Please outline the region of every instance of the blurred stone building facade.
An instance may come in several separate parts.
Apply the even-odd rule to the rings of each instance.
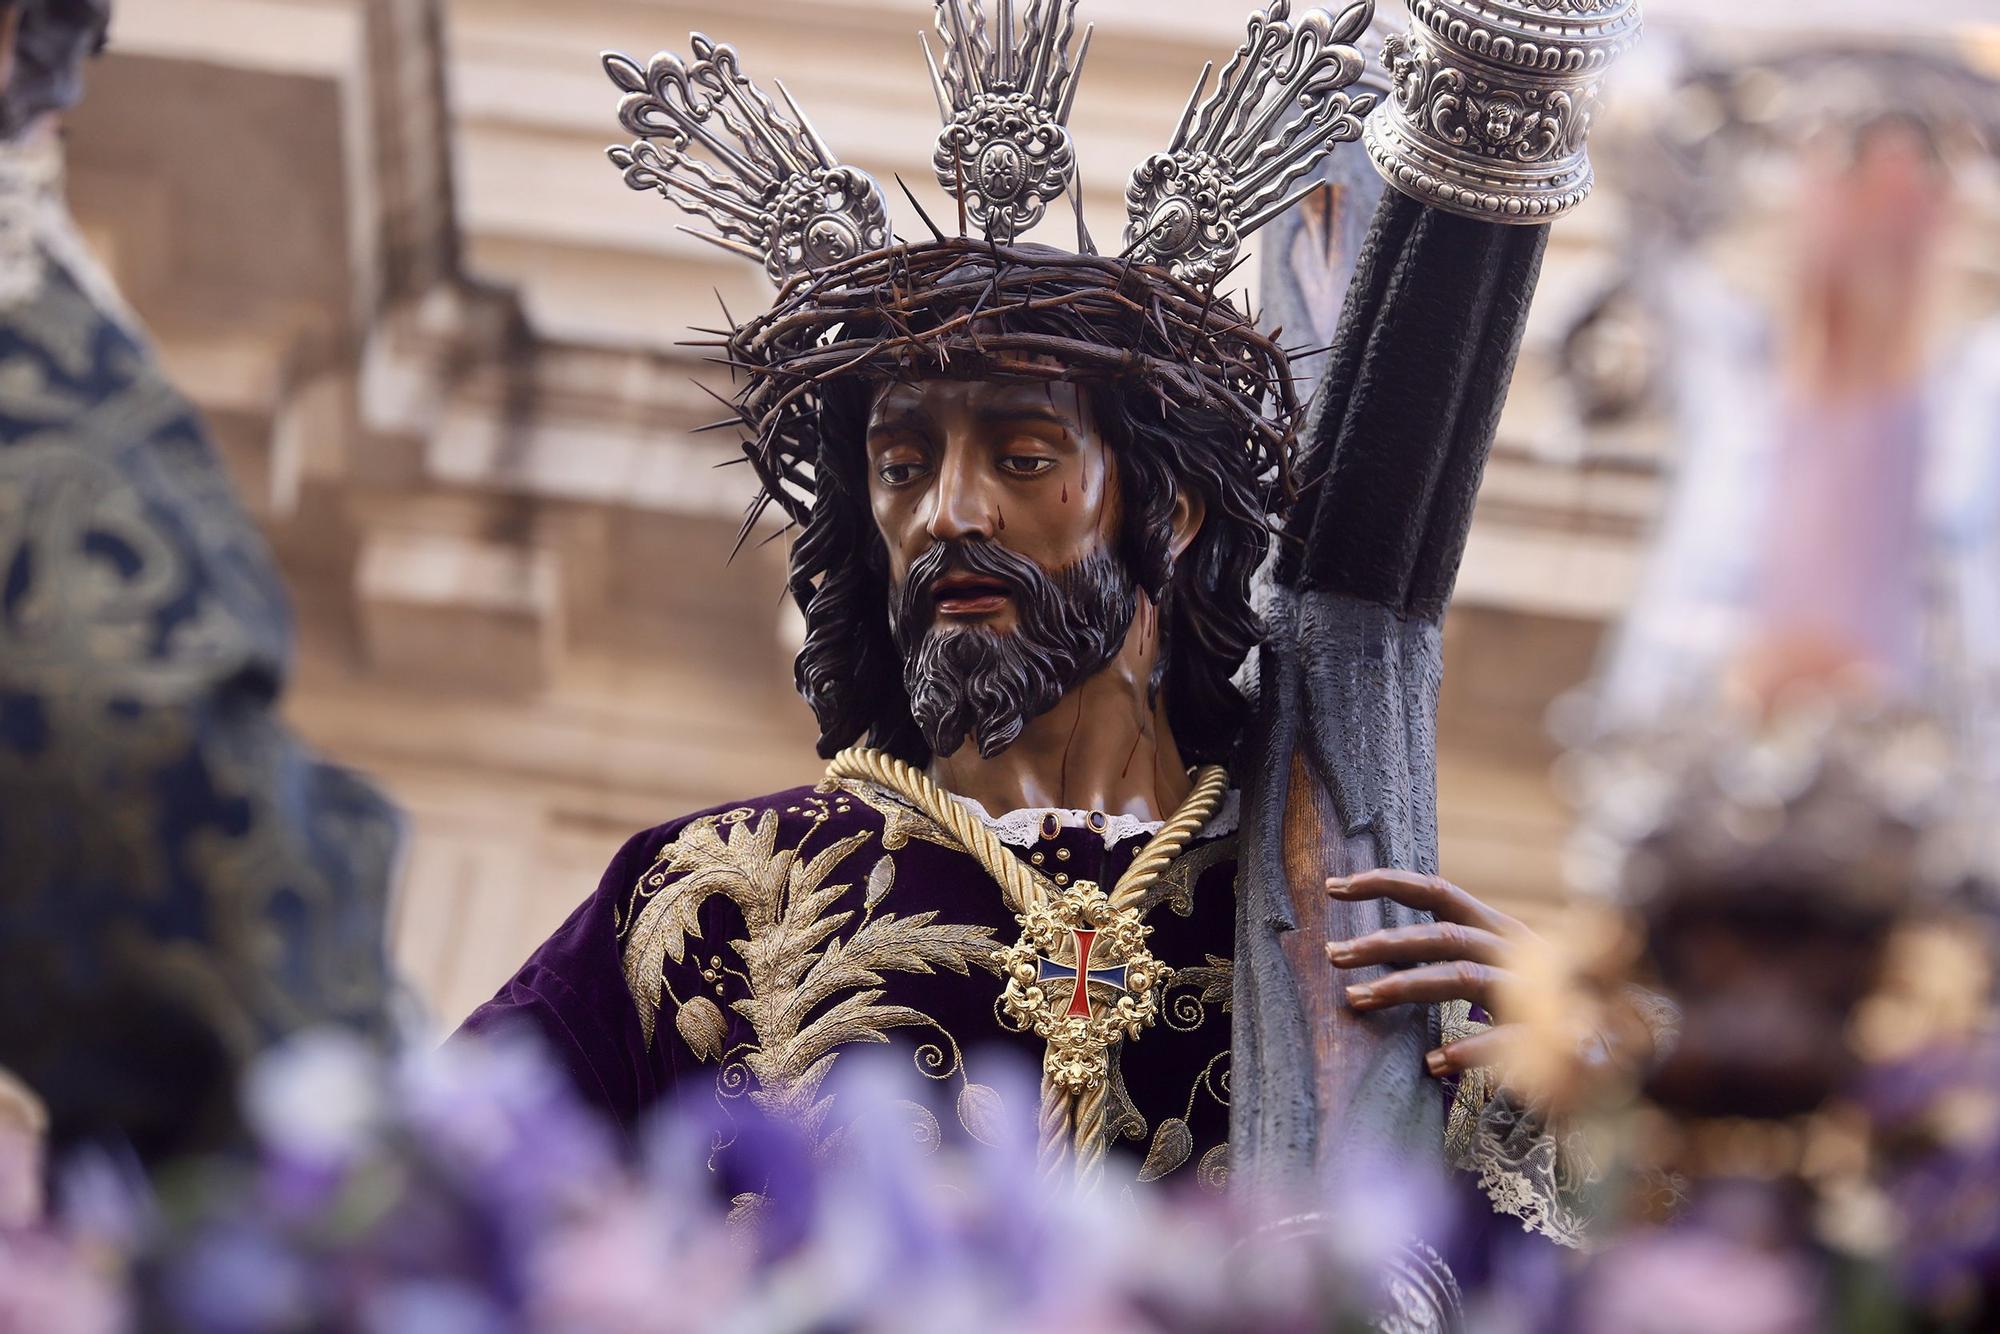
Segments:
[[[762,274],[676,232],[671,207],[627,191],[601,151],[618,136],[598,51],[682,47],[691,28],[738,44],[753,75],[781,77],[847,160],[934,197],[928,160],[936,118],[914,38],[929,7],[913,0],[124,0],[85,104],[69,121],[70,194],[81,224],[152,331],[171,372],[200,406],[289,577],[301,621],[292,718],[311,741],[379,779],[409,813],[411,836],[393,923],[402,968],[443,1025],[457,1022],[588,892],[618,843],[637,830],[689,810],[814,778],[813,727],[790,682],[794,619],[781,598],[782,545],[730,550],[750,481],[727,438],[692,433],[717,412],[696,381],[726,389],[726,374],[676,342],[724,305],[748,312],[768,297]],[[1529,917],[1555,900],[1565,815],[1548,782],[1547,706],[1588,673],[1604,625],[1628,594],[1662,489],[1658,432],[1585,433],[1554,371],[1559,334],[1596,287],[1620,218],[1612,198],[1560,226],[1450,621],[1439,756],[1445,870]],[[1090,0],[1099,28],[1075,119],[1092,233],[1118,235],[1125,174],[1167,135],[1201,63],[1234,47],[1247,0]]]

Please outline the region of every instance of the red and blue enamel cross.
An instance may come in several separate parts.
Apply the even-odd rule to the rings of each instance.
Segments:
[[[1063,964],[1045,956],[1038,956],[1039,963],[1038,982],[1073,980],[1074,986],[1067,1012],[1068,1017],[1090,1017],[1087,985],[1092,982],[1108,985],[1121,992],[1127,990],[1129,964],[1094,969],[1090,968],[1090,957],[1097,931],[1072,928],[1070,934],[1075,938],[1076,962],[1074,966]]]

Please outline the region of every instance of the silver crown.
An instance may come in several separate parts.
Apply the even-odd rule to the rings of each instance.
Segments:
[[[1376,95],[1345,91],[1361,77],[1367,63],[1357,43],[1367,34],[1373,17],[1373,0],[1352,4],[1337,17],[1315,8],[1292,20],[1289,0],[1277,0],[1250,18],[1247,36],[1203,102],[1214,64],[1205,64],[1168,148],[1136,169],[1127,193],[1127,245],[1136,258],[1168,266],[1197,286],[1219,280],[1235,263],[1243,239],[1319,187],[1316,182],[1291,195],[1287,189],[1341,143],[1358,140]]]
[[[1128,190],[1127,254],[1200,286],[1215,283],[1235,264],[1243,239],[1318,186],[1293,186],[1339,144],[1366,136],[1371,157],[1393,186],[1439,207],[1501,221],[1529,221],[1556,215],[1579,202],[1589,183],[1583,144],[1605,66],[1637,36],[1636,0],[1411,0],[1418,30],[1387,45],[1395,96],[1379,108],[1375,92],[1355,89],[1365,70],[1374,0],[1292,16],[1292,0],[1270,0],[1210,90],[1213,63],[1204,68],[1167,149],[1137,167]],[[632,188],[658,192],[716,228],[692,234],[759,261],[778,282],[886,248],[892,243],[886,197],[874,178],[840,163],[780,82],[776,102],[742,75],[735,50],[695,33],[692,64],[662,52],[647,67],[613,52],[602,61],[623,95],[619,118],[639,139],[609,152]],[[1031,228],[1075,184],[1076,158],[1067,125],[1093,29],[1076,30],[1077,0],[1024,0],[996,0],[990,25],[985,0],[933,0],[942,60],[922,41],[943,124],[934,159],[938,180],[961,203],[961,224],[1004,244]]]
[[[786,111],[742,74],[735,49],[698,33],[691,36],[694,63],[662,51],[644,69],[626,55],[605,52],[601,60],[608,75],[625,94],[619,105],[619,121],[640,139],[608,150],[632,189],[658,192],[685,210],[709,220],[716,232],[684,231],[761,263],[775,282],[887,246],[891,237],[886,199],[878,183],[866,173],[841,164],[780,82],[776,86]],[[698,145],[716,160],[714,167],[691,152]]]
[[[989,32],[983,0],[935,0],[935,23],[944,58],[941,66],[927,40],[920,36],[943,123],[933,162],[939,184],[959,199],[970,222],[997,241],[1008,243],[1040,221],[1048,205],[1072,187],[1077,163],[1067,124],[1094,27],[1085,28],[1080,46],[1075,43],[1077,0],[1031,0],[1017,33],[1014,0],[996,0],[994,24]]]

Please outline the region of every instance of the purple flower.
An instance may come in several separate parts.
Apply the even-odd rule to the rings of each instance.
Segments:
[[[171,1256],[161,1298],[177,1325],[198,1334],[260,1334],[264,1331],[301,1327],[320,1310],[321,1299],[308,1258],[289,1248],[284,1239],[249,1222],[221,1225]]]
[[[531,1229],[549,1216],[586,1201],[616,1182],[619,1173],[613,1133],[598,1115],[580,1101],[566,1075],[537,1042],[526,1035],[503,1035],[479,1041],[455,1041],[433,1052],[415,1053],[401,1061],[394,1086],[402,1124],[421,1154],[507,1226]]]
[[[741,1307],[753,1284],[753,1255],[745,1238],[732,1237],[720,1217],[707,1218],[704,1226],[690,1229],[671,1207],[638,1193],[622,1192],[585,1215],[560,1226],[543,1238],[531,1265],[528,1311],[532,1328],[566,1334],[678,1334],[714,1328],[725,1315]]]
[[[417,1330],[425,1334],[508,1334],[517,1328],[509,1314],[482,1291],[459,1283],[419,1279],[392,1283],[362,1298],[357,1324],[362,1334],[405,1334]]]
[[[56,1172],[56,1199],[61,1231],[73,1244],[85,1249],[113,1255],[133,1255],[153,1240],[161,1224],[151,1189],[136,1158],[116,1156],[102,1150],[87,1150],[68,1157]]]
[[[72,1165],[63,1178],[67,1236],[0,1234],[0,1334],[112,1334],[126,1317],[114,1281],[121,1254],[138,1257],[146,1316],[200,1334],[292,1328],[492,1334],[675,1334],[695,1330],[1096,1329],[1191,1334],[1251,1327],[1283,1333],[1361,1326],[1386,1307],[1392,1272],[1419,1240],[1448,1255],[1459,1241],[1494,1241],[1478,1223],[1452,1215],[1467,1193],[1424,1164],[1361,1160],[1328,1186],[1305,1182],[1292,1199],[1256,1201],[1126,1181],[1132,1165],[1115,1158],[1094,1193],[1043,1178],[1035,1129],[1036,1071],[984,1054],[947,1082],[918,1081],[903,1061],[847,1056],[814,1100],[809,1124],[766,1115],[754,1098],[692,1097],[658,1115],[643,1134],[636,1164],[621,1159],[612,1134],[531,1043],[460,1043],[389,1066],[349,1043],[294,1043],[254,1076],[249,1101],[264,1153],[248,1170],[211,1168],[185,1180],[163,1222],[107,1159]],[[1628,1234],[1568,1280],[1545,1242],[1483,1247],[1484,1287],[1467,1293],[1476,1328],[1710,1334],[1793,1334],[1822,1326],[1820,1266],[1789,1240],[1802,1227],[1774,1191],[1715,1188],[1676,1227]],[[1940,1115],[1940,1109],[1994,1108],[1999,1063],[1958,1057],[1915,1065],[1872,1099],[1885,1127],[1927,1127],[1894,1162],[1891,1190],[1910,1229],[1905,1266],[1918,1292],[1957,1293],[2000,1248],[2000,1116]]]
[[[364,1153],[376,1140],[388,1111],[382,1060],[368,1044],[345,1031],[328,1029],[303,1033],[270,1050],[248,1071],[242,1084],[245,1119],[269,1154],[312,1167],[341,1165]]]
[[[1811,1334],[1826,1327],[1814,1267],[1796,1252],[1764,1249],[1691,1228],[1643,1235],[1607,1252],[1591,1266],[1577,1299],[1573,1327],[1579,1334]]]
[[[2000,1046],[1991,1037],[1929,1049],[1870,1074],[1861,1097],[1875,1124],[1883,1166],[1882,1184],[1896,1215],[1899,1238],[1893,1263],[1907,1293],[1916,1301],[1934,1307],[1954,1307],[1984,1290],[1992,1301],[2000,1266]]]

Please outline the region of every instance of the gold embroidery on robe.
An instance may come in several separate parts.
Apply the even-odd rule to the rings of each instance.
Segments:
[[[1233,960],[1207,953],[1205,966],[1183,968],[1176,971],[1162,999],[1163,1019],[1167,1026],[1177,1032],[1192,1032],[1206,1021],[1208,1006],[1219,1006],[1221,1014],[1231,1014],[1233,983]]]
[[[1193,896],[1195,885],[1213,866],[1236,859],[1238,841],[1233,835],[1216,839],[1187,850],[1168,867],[1142,898],[1140,908],[1143,913],[1150,913],[1163,901],[1177,915],[1184,918],[1192,915],[1194,908]]]
[[[1181,1115],[1163,1120],[1155,1132],[1147,1155],[1138,1176],[1140,1182],[1155,1181],[1177,1170],[1184,1165],[1193,1152],[1194,1139],[1190,1128],[1196,1103],[1205,1094],[1225,1110],[1229,1105],[1228,1087],[1230,1052],[1225,1050],[1212,1057],[1197,1076]],[[1209,1166],[1215,1151],[1211,1148],[1197,1168],[1198,1175]]]
[[[884,1002],[883,972],[929,973],[941,967],[966,976],[974,963],[990,971],[998,941],[990,927],[938,922],[935,910],[904,916],[876,910],[891,891],[894,872],[878,860],[867,876],[864,910],[831,910],[854,883],[829,881],[836,869],[877,836],[867,830],[836,840],[808,858],[803,845],[824,821],[816,819],[797,848],[778,848],[779,814],[770,810],[698,819],[684,828],[640,879],[623,954],[624,972],[649,1046],[655,1035],[666,961],[684,962],[689,938],[700,937],[699,910],[713,894],[724,894],[736,905],[745,922],[745,938],[731,943],[744,965],[747,994],[729,1006],[749,1023],[755,1039],[733,1055],[757,1082],[748,1095],[764,1111],[796,1119],[817,1134],[831,1101],[817,1095],[842,1045],[885,1041],[889,1027],[934,1026],[934,1019],[912,1007]]]
[[[1478,1068],[1460,1074],[1454,1099],[1447,1111],[1445,1133],[1445,1153],[1448,1163],[1469,1164],[1480,1115],[1492,1094],[1490,1070]],[[1442,1002],[1439,1006],[1440,1046],[1448,1045],[1485,1032],[1490,1028],[1471,1019],[1471,1004],[1462,1000]]]
[[[1229,1144],[1225,1141],[1210,1148],[1203,1156],[1197,1166],[1196,1177],[1198,1185],[1209,1192],[1218,1194],[1227,1189],[1230,1169]]]
[[[870,783],[853,780],[840,780],[835,786],[836,790],[847,793],[881,815],[884,825],[881,841],[884,849],[890,852],[900,850],[912,837],[957,852],[965,852],[963,845],[947,831],[891,793]]]

